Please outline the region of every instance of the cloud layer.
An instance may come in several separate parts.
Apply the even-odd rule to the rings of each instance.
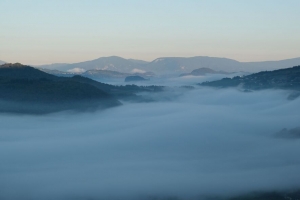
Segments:
[[[205,196],[225,196],[260,190],[280,190],[300,188],[300,158],[298,153],[300,149],[300,140],[288,140],[276,137],[273,135],[284,128],[290,129],[299,126],[300,117],[299,113],[300,99],[292,101],[285,100],[289,92],[281,91],[267,91],[244,93],[234,90],[217,90],[200,87],[172,100],[138,104],[126,103],[122,106],[100,112],[79,114],[65,113],[37,117],[33,116],[0,115],[0,199],[142,199],[151,196],[174,196],[186,199],[192,199]]]

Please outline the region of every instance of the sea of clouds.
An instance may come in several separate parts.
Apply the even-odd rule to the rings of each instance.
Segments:
[[[65,112],[41,116],[0,114],[0,199],[24,200],[47,199],[145,199],[171,197],[182,199],[202,199],[213,196],[226,197],[254,191],[266,191],[300,189],[300,139],[296,138],[290,139],[274,137],[283,128],[291,129],[300,126],[300,98],[292,101],[287,100],[288,91],[270,90],[244,93],[236,89],[215,89],[197,86],[192,90],[185,91],[170,99],[148,103],[134,103],[124,102],[122,106],[91,113],[77,113]]]
[[[201,76],[195,76],[191,75],[179,77],[179,75],[171,75],[157,76],[146,78],[150,80],[146,81],[126,82],[125,83],[124,78],[110,79],[98,79],[96,78],[95,80],[100,82],[104,82],[108,84],[117,85],[123,85],[134,84],[140,86],[158,85],[160,86],[177,87],[191,85],[195,85],[202,82],[206,81],[210,81],[219,80],[226,77],[230,77],[231,78],[235,76],[240,76],[248,74],[249,73],[241,72],[236,72],[238,73],[224,74],[208,74]]]

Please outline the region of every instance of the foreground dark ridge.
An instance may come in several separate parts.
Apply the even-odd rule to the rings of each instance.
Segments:
[[[224,78],[220,80],[209,82],[204,82],[198,85],[223,88],[234,87],[240,86],[247,90],[251,90],[274,89],[278,89],[293,90],[300,91],[300,65],[290,68],[283,69],[271,71],[265,71],[245,76],[237,76],[233,78]]]
[[[127,98],[136,98],[135,92],[146,91],[157,91],[163,88],[159,87],[140,87],[132,85],[130,86],[114,86],[97,82],[90,79],[79,76],[69,77],[59,77],[52,75],[46,73],[31,67],[17,63],[15,64],[5,64],[0,66],[0,112],[40,114],[48,113],[66,110],[93,110],[101,108],[106,108],[121,105],[118,99]]]

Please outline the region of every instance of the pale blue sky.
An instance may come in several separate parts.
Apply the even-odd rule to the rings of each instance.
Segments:
[[[294,0],[194,0],[141,0],[137,1],[131,0],[123,1],[77,0],[0,0],[0,59],[9,62],[21,62],[27,64],[41,64],[61,62],[75,62],[93,59],[104,56],[118,55],[122,57],[149,60],[159,57],[174,56],[181,56],[185,57],[201,55],[232,58],[241,61],[279,60],[287,58],[300,57],[300,0]]]

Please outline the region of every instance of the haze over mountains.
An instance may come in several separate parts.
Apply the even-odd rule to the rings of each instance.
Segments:
[[[51,75],[34,68],[18,64],[5,64],[0,67],[0,138],[2,142],[0,157],[4,164],[0,168],[0,199],[23,199],[23,188],[30,193],[27,199],[59,199],[87,199],[116,199],[163,200],[212,200],[216,195],[221,200],[274,200],[299,199],[299,193],[296,189],[300,188],[299,129],[299,115],[298,108],[300,104],[299,92],[291,99],[286,98],[292,93],[300,91],[300,68],[296,67],[244,76],[235,75],[244,73],[216,74],[209,68],[194,70],[198,73],[210,73],[206,76],[161,78],[167,82],[176,81],[180,86],[159,87],[153,78],[147,81],[150,86],[128,85],[124,86],[110,85],[77,75],[70,77],[60,77]],[[196,79],[198,83],[210,77],[237,77],[225,79],[231,87],[225,87],[224,79],[200,85],[180,82],[184,80]],[[239,84],[244,84],[246,89],[253,89],[253,92],[242,92],[239,88]],[[63,111],[85,111],[88,109],[94,112],[60,112]],[[259,191],[258,196],[251,195],[253,191]],[[212,86],[224,88],[220,89],[204,86]],[[40,116],[23,114],[45,114]],[[94,70],[104,72],[111,72],[108,70]],[[31,174],[32,179],[28,179],[28,173]],[[74,185],[74,179],[80,180]],[[113,71],[111,73],[127,74]],[[280,191],[274,194],[273,190]]]
[[[136,0],[116,1],[92,0],[0,0],[0,200],[300,200],[300,25],[300,0],[250,0],[246,1],[228,0],[141,1]]]
[[[150,97],[137,96],[138,93],[144,92],[162,91],[163,87],[159,86],[154,86],[153,82],[149,82],[148,86],[138,86],[134,85],[120,86],[106,84],[74,74],[65,72],[65,77],[61,77],[60,71],[57,72],[60,76],[56,76],[31,67],[17,63],[15,64],[8,64],[0,65],[0,89],[1,93],[0,98],[1,103],[0,107],[0,111],[5,112],[32,113],[46,113],[55,112],[63,110],[72,110],[78,108],[82,109],[91,108],[88,104],[92,105],[93,109],[98,106],[104,108],[112,107],[121,104],[117,100],[134,101],[153,101]],[[185,75],[203,76],[207,73],[214,76],[220,77],[220,75],[227,77],[220,80],[209,82],[203,82],[200,86],[210,86],[224,88],[241,86],[248,90],[273,89],[279,89],[297,91],[291,94],[288,98],[292,100],[299,96],[299,70],[300,66],[267,72],[256,73],[246,76],[234,75],[212,70],[208,68],[202,68],[194,70],[189,74]],[[82,74],[87,77],[98,79],[102,77],[110,77],[125,78],[125,82],[138,82],[150,79],[141,76],[106,70],[89,70]],[[181,87],[187,86],[191,89],[195,88],[191,85],[181,85]],[[161,94],[156,96],[162,100],[165,96]],[[167,93],[168,99],[175,93]],[[28,107],[29,104],[38,105],[34,107]],[[172,79],[165,78],[166,82]],[[171,86],[167,90],[173,90]],[[232,77],[228,79],[227,75]]]
[[[156,74],[171,74],[173,73],[178,74],[185,73],[189,73],[194,70],[200,68],[209,68],[216,71],[235,72],[241,71],[250,72],[256,72],[268,70],[274,70],[282,68],[286,68],[300,64],[300,57],[298,58],[288,59],[276,61],[252,62],[240,62],[232,59],[213,57],[201,56],[185,58],[183,57],[172,57],[158,58],[150,62],[138,60],[130,59],[126,59],[116,56],[111,56],[109,57],[101,57],[97,59],[93,60],[70,64],[60,64],[42,65],[37,67],[44,68],[55,69],[65,71],[71,70],[76,68],[85,70],[98,69],[108,70],[121,72],[125,73],[146,72],[153,72]]]

